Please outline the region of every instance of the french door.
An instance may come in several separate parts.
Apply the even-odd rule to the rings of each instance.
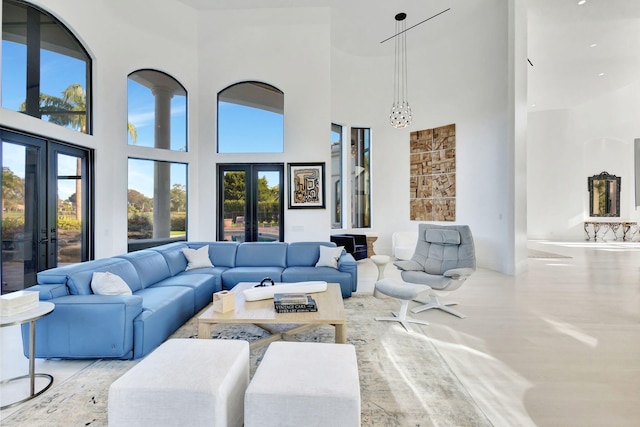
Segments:
[[[90,151],[43,139],[0,129],[1,145],[2,171],[2,294],[27,288],[36,283],[36,273],[45,269],[87,260],[91,257],[90,222]]]
[[[284,241],[284,230],[283,223],[284,211],[283,204],[284,168],[282,164],[219,164],[218,169],[218,240],[237,241],[237,242]]]

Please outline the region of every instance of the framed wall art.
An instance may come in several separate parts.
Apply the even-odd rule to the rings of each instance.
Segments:
[[[410,221],[455,221],[456,217],[456,132],[455,123],[441,127],[417,131],[410,133]]]
[[[288,207],[291,209],[325,209],[325,163],[288,163],[289,192],[289,203]]]

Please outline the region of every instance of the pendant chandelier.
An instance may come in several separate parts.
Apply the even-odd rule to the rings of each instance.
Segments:
[[[404,128],[410,125],[412,120],[412,113],[407,97],[407,61],[406,38],[406,13],[398,13],[395,17],[396,22],[395,27],[396,32],[395,43],[394,80],[394,98],[390,114],[390,123],[393,128]]]
[[[450,10],[450,7],[406,29],[405,20],[407,16],[406,13],[398,13],[395,17],[396,24],[395,29],[396,31],[394,35],[380,42],[380,44],[395,38],[394,86],[394,99],[389,118],[391,126],[395,128],[404,128],[410,125],[412,121],[412,112],[407,99],[407,59],[406,36],[407,31],[432,19]]]

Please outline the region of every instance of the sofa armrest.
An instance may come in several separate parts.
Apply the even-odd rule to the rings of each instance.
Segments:
[[[349,253],[344,252],[341,256],[338,261],[338,270],[342,272],[348,272],[351,276],[351,289],[354,293],[357,289],[357,263],[354,257]]]
[[[352,266],[357,268],[357,263],[355,259],[350,253],[346,252],[343,251],[343,252],[339,259],[338,260],[338,268],[340,271],[342,266],[343,267],[348,268]]]
[[[133,357],[133,321],[142,311],[142,297],[135,295],[69,295],[49,300],[56,305],[51,313],[36,322],[36,358],[61,358],[78,359],[107,357],[128,359]],[[22,324],[23,350],[26,357],[29,353],[29,324]]]
[[[46,284],[44,285],[36,285],[28,288],[25,290],[32,291],[39,291],[39,300],[44,301],[52,300],[52,299],[69,295],[68,287],[64,284]]]

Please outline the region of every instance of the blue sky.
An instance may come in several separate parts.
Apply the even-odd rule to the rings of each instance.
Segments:
[[[232,153],[240,153],[283,152],[283,115],[255,108],[221,102],[218,111],[218,137],[221,152]],[[84,62],[70,57],[41,49],[41,93],[60,97],[62,92],[72,84],[79,83],[86,88],[86,71]],[[26,64],[26,45],[2,40],[2,107],[17,111],[26,98],[26,68],[15,64]],[[135,127],[138,135],[137,146],[154,147],[154,124],[155,114],[154,97],[149,89],[128,79],[128,119]],[[185,96],[173,96],[171,103],[171,150],[187,150],[187,138],[186,121],[187,109]],[[149,197],[153,197],[153,162],[133,159],[129,161],[129,188],[134,188]],[[8,166],[14,173],[24,178],[24,150],[14,144],[5,144],[3,154],[3,166]],[[172,183],[186,184],[186,164],[175,164],[172,168]],[[61,181],[60,197],[65,199],[75,191],[75,187],[70,182],[67,189]],[[269,184],[272,185],[272,177],[268,176]],[[127,134],[128,142],[132,143],[131,137]]]
[[[283,115],[260,109],[224,102],[218,102],[218,150],[222,153],[274,153],[283,152],[284,129]]]
[[[86,75],[84,62],[70,57],[41,49],[41,93],[57,96],[61,96],[62,92],[73,83],[79,83],[86,88]],[[26,100],[26,67],[17,67],[16,64],[26,64],[26,45],[3,40],[2,45],[2,107],[12,110],[18,111],[21,104]]]
[[[136,145],[147,147],[154,147],[155,98],[150,89],[132,80],[128,79],[128,121],[135,126],[137,133],[137,140]],[[174,96],[171,100],[171,150],[186,151],[187,145],[186,120],[186,96]],[[133,143],[131,137],[127,135],[129,144]]]
[[[128,164],[128,189],[134,189],[142,193],[147,197],[153,198],[154,192],[154,173],[153,171],[154,161],[150,160],[134,159],[129,159]],[[177,183],[185,185],[187,177],[187,165],[180,163],[171,163],[171,186]]]

